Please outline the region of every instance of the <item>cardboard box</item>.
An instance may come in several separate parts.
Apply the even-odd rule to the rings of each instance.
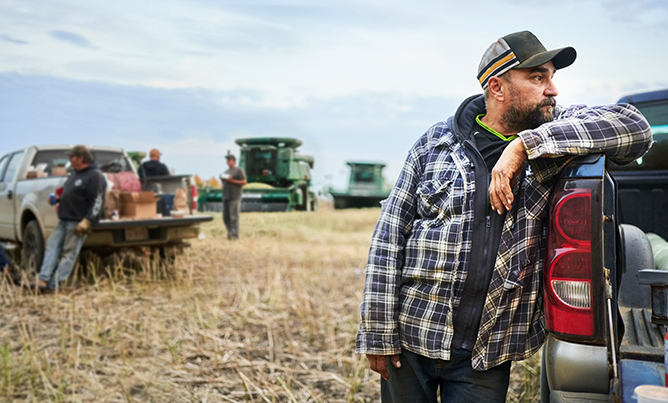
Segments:
[[[51,176],[66,176],[67,174],[67,172],[65,166],[55,166],[51,168]]]
[[[121,218],[146,219],[156,218],[157,212],[157,199],[154,193],[150,191],[146,192],[122,192],[120,195],[120,201],[121,207],[120,212]]]
[[[104,219],[111,219],[113,211],[116,211],[120,217],[120,205],[121,207],[120,196],[121,192],[117,190],[113,190],[109,191],[106,191],[105,195],[104,210]]]

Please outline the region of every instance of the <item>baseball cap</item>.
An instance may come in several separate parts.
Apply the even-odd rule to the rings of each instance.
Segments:
[[[483,55],[479,65],[477,77],[483,89],[486,89],[490,77],[499,76],[512,69],[520,69],[537,67],[551,60],[557,70],[571,65],[576,60],[576,50],[572,47],[566,47],[548,51],[533,33],[529,31],[522,31],[506,35],[490,45]]]
[[[226,159],[231,159],[236,161],[236,157],[232,154],[227,154],[226,157]]]

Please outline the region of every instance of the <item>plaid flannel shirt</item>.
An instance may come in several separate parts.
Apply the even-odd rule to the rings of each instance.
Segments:
[[[463,142],[467,134],[457,132],[457,118],[467,111],[469,117],[485,111],[481,96],[468,98],[454,117],[434,125],[411,148],[399,177],[389,197],[385,200],[371,241],[356,349],[357,353],[385,355],[399,354],[402,348],[433,359],[449,360],[453,333],[453,312],[458,308],[467,275],[467,265],[472,253],[480,253],[471,249],[474,193],[476,189],[473,166],[465,152]],[[514,187],[515,203],[513,214],[507,214],[472,356],[472,367],[477,370],[486,370],[506,361],[526,359],[539,349],[546,336],[542,299],[542,277],[543,257],[540,251],[541,241],[546,234],[546,226],[553,179],[574,156],[601,152],[617,163],[628,163],[642,156],[652,144],[651,130],[646,120],[635,107],[625,103],[599,107],[573,106],[556,108],[554,120],[537,128],[519,133],[530,159],[523,180],[517,180]]]

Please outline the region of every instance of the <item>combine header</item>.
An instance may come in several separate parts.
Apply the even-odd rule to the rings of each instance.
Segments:
[[[330,188],[329,193],[334,197],[334,207],[337,209],[354,208],[371,207],[380,207],[380,201],[388,197],[391,190],[392,189],[386,186],[382,171],[385,165],[381,163],[361,162],[346,162],[350,167],[350,174],[348,191],[338,191]]]
[[[311,170],[315,161],[312,156],[297,153],[297,148],[302,145],[302,141],[294,138],[242,138],[235,141],[240,147],[240,153],[239,166],[245,170],[248,184],[243,189],[241,211],[289,211],[293,209],[299,210],[312,211],[317,209],[318,201],[315,193],[311,187]]]

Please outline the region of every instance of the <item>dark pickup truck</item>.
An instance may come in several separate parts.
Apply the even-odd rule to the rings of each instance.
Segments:
[[[619,102],[633,104],[644,114],[652,127],[655,144],[645,156],[626,166],[615,165],[602,155],[590,155],[574,159],[564,171],[554,190],[544,269],[544,302],[546,323],[550,333],[542,350],[541,365],[541,402],[636,402],[633,393],[636,386],[646,384],[664,386],[664,336],[668,322],[668,271],[656,269],[654,259],[658,250],[653,250],[648,237],[668,238],[668,152],[668,107],[668,89],[623,97]]]

